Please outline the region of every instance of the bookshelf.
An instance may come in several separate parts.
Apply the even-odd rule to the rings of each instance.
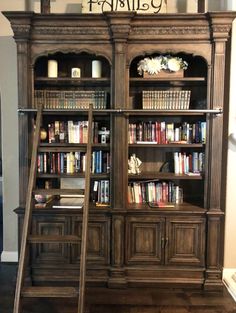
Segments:
[[[11,23],[18,49],[19,103],[19,115],[20,145],[20,207],[16,209],[19,219],[19,235],[22,230],[29,160],[32,147],[32,135],[36,109],[38,105],[44,104],[42,128],[48,137],[40,143],[37,178],[39,194],[46,195],[45,181],[50,182],[49,192],[53,195],[73,194],[65,183],[69,179],[80,185],[84,180],[83,157],[85,151],[87,111],[88,103],[93,103],[94,109],[89,229],[87,279],[88,285],[116,288],[139,286],[192,287],[210,289],[222,289],[223,248],[225,203],[225,177],[228,107],[228,65],[231,23],[235,16],[234,12],[183,14],[140,15],[133,12],[109,12],[102,14],[53,14],[43,15],[30,12],[3,12]],[[78,273],[79,254],[77,246],[60,243],[57,247],[47,244],[35,244],[31,252],[29,265],[32,270],[32,282],[39,285],[41,280],[57,282],[73,281]],[[71,235],[81,233],[81,216],[79,208],[54,207],[50,202],[44,207],[34,209],[33,230],[36,236],[45,233]],[[182,59],[189,65],[180,75],[140,76],[137,69],[139,64],[145,57],[154,58],[168,55]],[[92,60],[101,61],[101,77],[92,77]],[[57,62],[57,77],[48,77],[48,63],[51,59]],[[138,158],[141,164],[137,173],[132,172],[129,161],[132,156]],[[80,69],[79,76],[71,77],[73,68]],[[50,124],[55,132],[50,133]]]

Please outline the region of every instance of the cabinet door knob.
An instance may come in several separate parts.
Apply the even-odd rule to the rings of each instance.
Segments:
[[[168,245],[169,239],[167,236],[165,242],[165,247]]]
[[[165,245],[165,238],[163,236],[161,239],[161,248],[164,249]]]

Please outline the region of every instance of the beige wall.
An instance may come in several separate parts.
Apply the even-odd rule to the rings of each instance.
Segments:
[[[3,194],[4,204],[3,208],[4,228],[4,251],[2,257],[2,261],[16,261],[17,243],[17,221],[16,216],[13,210],[18,204],[18,141],[17,118],[17,84],[16,61],[16,46],[12,37],[12,32],[9,23],[0,12],[0,89],[2,100],[2,142],[3,164]],[[236,238],[236,194],[235,190],[236,184],[236,143],[229,142],[228,156],[227,187],[226,223],[225,240],[225,268],[236,268],[236,249],[234,249]],[[39,0],[28,0],[6,1],[0,0],[0,11],[9,10],[33,10],[39,13]],[[81,12],[81,0],[51,0],[51,10],[53,13],[74,12]],[[167,0],[168,12],[180,12],[187,9],[190,12],[195,12],[197,0]],[[236,101],[236,89],[231,82],[230,104],[229,135],[236,127],[236,106],[234,105]],[[209,10],[223,10],[227,8],[236,10],[236,5],[235,0],[225,0],[223,1],[209,0],[208,6]],[[231,69],[231,81],[236,82],[236,22],[234,22],[233,39],[233,55]]]
[[[226,216],[225,239],[225,249],[224,254],[225,258],[224,265],[225,268],[236,268],[236,251],[235,247],[236,239],[236,140],[232,140],[232,133],[236,134],[236,90],[235,86],[236,76],[236,18],[233,23],[232,40],[232,49],[231,53],[233,57],[231,59],[230,96],[229,126],[229,140],[228,153],[227,176],[227,183],[226,206]],[[236,0],[232,1],[230,8],[236,11]]]
[[[3,175],[3,252],[1,258],[2,261],[16,261],[17,257],[17,219],[16,215],[13,211],[18,205],[18,151],[17,107],[17,74],[16,51],[16,45],[12,36],[12,32],[10,27],[10,23],[0,14],[0,81],[1,103],[1,111],[2,147]],[[6,2],[0,1],[0,11],[5,10],[24,10],[23,1]]]

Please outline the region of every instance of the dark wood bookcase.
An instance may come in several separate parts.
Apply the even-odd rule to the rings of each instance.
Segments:
[[[115,288],[140,286],[193,287],[209,289],[222,288],[222,280],[225,202],[228,103],[228,70],[230,59],[230,38],[232,21],[236,16],[234,12],[183,14],[140,15],[128,12],[109,12],[102,14],[38,14],[31,12],[3,12],[10,21],[17,46],[19,105],[19,122],[20,206],[16,210],[19,217],[19,239],[22,230],[27,182],[32,145],[35,114],[39,99],[34,95],[44,90],[41,101],[45,108],[43,112],[44,127],[47,131],[48,124],[58,121],[69,122],[87,121],[88,109],[74,107],[73,97],[79,92],[102,92],[106,94],[105,107],[94,109],[94,122],[100,131],[104,126],[111,133],[105,143],[95,139],[92,152],[100,152],[109,158],[109,165],[101,172],[91,172],[91,201],[89,222],[87,284]],[[29,260],[32,276],[32,283],[50,282],[77,283],[79,256],[78,245],[58,244],[33,244]],[[53,208],[49,202],[46,208],[34,208],[32,230],[34,234],[81,234],[81,213],[79,209]],[[179,126],[206,123],[205,140],[191,140],[187,142],[170,142],[154,143],[147,140],[130,142],[130,125],[147,128],[162,122]],[[145,57],[154,57],[160,55],[169,55],[180,57],[189,64],[182,77],[146,78],[137,74],[137,63]],[[158,92],[167,91],[178,92],[182,90],[191,90],[189,109],[173,108],[143,109],[143,94],[158,96]],[[153,206],[143,198],[149,182],[168,186],[169,197],[177,185],[183,192],[182,201],[171,205]],[[197,175],[174,174],[173,161],[175,151],[182,156],[196,153],[203,156],[201,173]],[[58,189],[62,179],[72,178],[83,181],[84,173],[80,169],[75,173],[45,170],[37,175],[40,193],[46,193],[43,182],[49,181]],[[39,145],[41,153],[58,155],[78,151],[83,152],[84,144],[62,142],[50,143],[46,140]],[[109,201],[96,204],[96,190],[93,186],[105,180],[109,185]],[[134,153],[142,162],[140,175],[128,174],[128,159]],[[47,78],[47,65],[50,58],[58,61],[58,78]],[[91,63],[96,59],[102,62],[102,74],[100,78],[91,78]],[[143,193],[140,201],[130,201],[130,192],[135,184]],[[74,66],[81,69],[81,78],[71,78],[71,70]]]

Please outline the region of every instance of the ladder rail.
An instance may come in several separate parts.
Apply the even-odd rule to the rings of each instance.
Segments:
[[[37,151],[39,143],[40,137],[40,129],[42,117],[42,106],[38,110],[36,120],[36,125],[35,129],[33,145],[32,150],[32,154],[27,192],[24,219],[22,232],[20,253],[19,260],[17,276],[15,293],[13,313],[20,313],[20,302],[22,286],[23,286],[24,275],[26,267],[26,262],[28,254],[27,243],[27,239],[29,234],[31,222],[32,212],[33,203],[32,192],[35,186],[36,179],[37,161]]]
[[[21,244],[17,277],[14,304],[13,313],[21,313],[21,296],[26,268],[27,259],[29,251],[30,228],[31,226],[33,203],[34,205],[33,196],[36,183],[37,169],[37,155],[40,139],[40,130],[42,119],[42,107],[40,107],[37,112],[35,132],[34,133],[34,138],[32,150],[32,154],[29,177],[26,200],[25,211],[22,233]],[[78,313],[84,313],[85,293],[86,271],[87,238],[88,234],[89,204],[90,188],[92,145],[92,132],[93,110],[92,105],[90,105],[88,113],[88,136],[86,154],[85,190],[82,223],[82,227],[80,259],[79,284],[78,305]],[[54,242],[54,238],[49,239]],[[37,237],[35,240],[39,240]]]
[[[83,313],[84,311],[85,286],[86,274],[86,263],[87,245],[88,225],[89,207],[90,185],[91,162],[92,148],[92,126],[93,114],[92,107],[91,103],[89,107],[88,118],[88,139],[87,144],[86,161],[85,184],[85,194],[83,211],[82,226],[82,236],[80,258],[80,271],[79,288],[78,311],[78,313]]]

